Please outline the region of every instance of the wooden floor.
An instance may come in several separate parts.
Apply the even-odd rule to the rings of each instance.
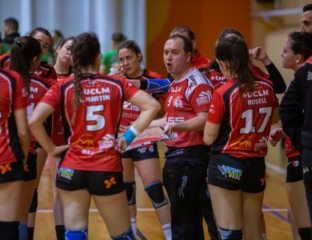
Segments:
[[[264,215],[266,223],[267,233],[267,239],[282,240],[288,240],[292,239],[291,230],[287,218],[287,213],[288,203],[285,186],[285,179],[286,159],[283,155],[281,148],[278,145],[275,149],[270,148],[268,157],[266,159],[267,163],[267,172],[268,176],[264,202]],[[39,189],[39,203],[35,229],[35,240],[51,240],[56,239],[55,235],[53,214],[52,209],[53,205],[52,200],[53,198],[51,178],[48,163],[47,163],[43,173]],[[165,239],[162,233],[161,227],[151,204],[145,192],[141,181],[137,173],[136,175],[137,187],[137,204],[138,208],[137,223],[138,228],[143,236],[139,239],[150,239],[152,240]],[[94,204],[92,204],[89,219],[89,239],[110,239],[104,223],[98,213],[96,212]],[[159,149],[161,158],[165,148],[164,144],[160,144]],[[205,233],[206,239],[210,239],[207,233],[205,224]],[[161,164],[163,165],[164,161],[162,157]]]

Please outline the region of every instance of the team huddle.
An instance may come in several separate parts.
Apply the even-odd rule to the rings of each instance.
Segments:
[[[287,91],[283,78],[262,47],[248,49],[244,37],[238,30],[230,28],[223,30],[216,42],[214,51],[215,61],[204,58],[195,48],[195,36],[191,29],[185,26],[179,26],[173,29],[164,45],[163,56],[168,75],[167,79],[157,73],[141,67],[143,55],[136,41],[126,39],[122,34],[114,34],[115,49],[108,55],[118,63],[104,67],[103,62],[111,61],[101,57],[99,41],[95,35],[88,33],[63,39],[56,48],[57,55],[54,67],[41,59],[47,54],[53,38],[46,29],[38,27],[31,31],[29,36],[15,37],[8,52],[0,56],[0,194],[0,238],[7,240],[32,240],[34,236],[34,226],[38,202],[37,190],[45,161],[49,159],[54,189],[54,214],[57,240],[88,239],[88,216],[91,199],[93,199],[112,239],[137,239],[136,216],[136,186],[134,170],[138,170],[147,194],[154,208],[166,239],[204,239],[203,218],[207,222],[210,239],[266,239],[265,224],[262,212],[262,206],[266,180],[265,159],[269,143],[275,146],[281,139],[286,137],[285,148],[289,163],[287,169],[287,191],[290,204],[289,214],[293,216],[292,226],[303,240],[311,239],[312,193],[310,172],[312,165],[309,161],[311,154],[309,114],[311,73],[312,37],[312,4],[307,4],[303,10],[301,31],[290,33],[287,37],[281,54],[283,67],[294,70],[295,78]],[[167,135],[164,168],[160,168],[158,148],[156,143],[127,150],[128,146],[146,129],[163,127],[163,133]],[[161,107],[158,98],[165,99],[165,116],[155,119]],[[252,64],[251,59],[263,62],[268,74]],[[271,126],[281,120],[284,128],[271,130]],[[286,92],[281,104],[275,95]],[[9,19],[5,24],[14,26],[15,22]],[[304,197],[293,196],[299,192]]]

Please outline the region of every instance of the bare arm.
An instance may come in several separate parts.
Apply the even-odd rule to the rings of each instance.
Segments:
[[[279,114],[279,108],[278,107],[274,109],[273,112],[272,121],[271,125],[273,125],[277,123],[280,119]]]
[[[29,127],[32,133],[36,139],[40,144],[47,152],[50,156],[56,156],[63,151],[69,147],[68,145],[60,146],[56,147],[49,137],[47,133],[43,124],[47,117],[54,112],[54,108],[48,104],[47,103],[39,102],[39,103],[34,110],[28,122]]]
[[[204,135],[204,142],[208,145],[212,145],[213,143],[217,138],[219,133],[220,127],[222,125],[218,124],[211,123],[207,121],[205,126]]]
[[[30,132],[27,123],[27,112],[26,107],[25,109],[17,110],[14,111],[14,114],[16,121],[17,130],[20,143],[25,157],[24,159],[24,163],[25,163],[29,151],[30,139]]]
[[[164,117],[156,120],[152,121],[148,128],[163,127],[164,127],[166,119],[165,116]]]

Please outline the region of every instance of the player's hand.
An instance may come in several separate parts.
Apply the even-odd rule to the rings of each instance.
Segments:
[[[282,129],[283,128],[277,128],[279,129],[275,129],[270,132],[269,137],[269,142],[272,146],[276,146],[276,145],[281,139],[285,137],[285,135]]]
[[[50,156],[55,158],[59,157],[60,154],[67,149],[70,148],[70,145],[62,145],[60,146],[56,146],[49,152],[48,153]]]
[[[127,143],[126,139],[122,136],[121,137],[117,139],[117,143],[115,147],[116,150],[122,154],[123,152],[124,154],[124,152],[127,147]]]
[[[117,64],[115,68],[111,68],[110,71],[111,72],[107,75],[114,76],[124,76],[125,72],[124,68],[123,68],[122,64]]]
[[[173,130],[174,124],[170,123],[171,124],[167,124],[165,125],[163,133],[168,135],[171,136]]]
[[[272,62],[271,61],[268,56],[264,49],[261,47],[257,47],[249,50],[249,54],[251,58],[262,62],[265,64],[263,65],[268,65]]]
[[[129,83],[136,87],[136,88],[140,88],[141,84],[141,81],[139,80],[135,80],[127,79],[128,83]]]
[[[126,126],[120,125],[119,128],[120,133],[118,133],[123,135],[130,127],[131,126]]]

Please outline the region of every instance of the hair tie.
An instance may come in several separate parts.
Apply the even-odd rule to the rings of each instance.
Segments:
[[[19,42],[21,41],[17,41],[13,42],[20,48],[22,47],[21,43]]]

